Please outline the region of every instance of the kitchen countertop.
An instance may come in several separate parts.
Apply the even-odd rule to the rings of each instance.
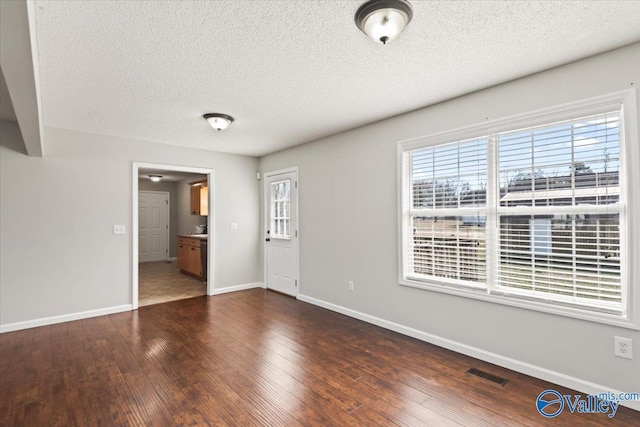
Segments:
[[[208,238],[208,234],[179,234],[176,236],[186,238],[190,238],[202,240],[207,240]]]

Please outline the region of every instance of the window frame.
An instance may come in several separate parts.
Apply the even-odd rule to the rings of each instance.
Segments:
[[[635,250],[633,245],[640,246],[640,231],[634,219],[634,212],[640,214],[640,195],[633,196],[627,183],[640,182],[640,171],[628,165],[640,164],[640,150],[638,146],[638,118],[636,104],[636,89],[632,88],[614,93],[551,107],[426,136],[398,141],[397,147],[398,227],[398,281],[400,285],[564,316],[639,330],[638,314],[639,279],[640,249]],[[498,289],[496,261],[499,254],[499,232],[496,227],[505,210],[498,206],[499,183],[497,161],[497,134],[603,112],[608,109],[620,109],[620,250],[624,257],[620,261],[621,277],[622,314],[597,311],[586,306],[546,300],[536,297],[529,297],[512,292],[506,294]],[[432,277],[428,279],[412,277],[407,270],[409,253],[408,237],[411,226],[411,194],[409,154],[412,150],[477,138],[488,136],[487,165],[487,196],[486,207],[481,209],[487,212],[486,226],[487,240],[486,248],[487,280],[479,286],[461,286],[449,280]]]
[[[270,238],[278,240],[291,240],[291,214],[290,209],[292,181],[288,178],[277,181],[274,181],[269,184],[269,206],[270,212],[269,219],[270,223],[269,225],[271,233],[270,234]],[[274,195],[274,186],[284,183],[289,186],[289,195],[287,199],[275,199],[271,197]],[[287,215],[279,216],[277,214],[277,203],[286,202],[287,209],[286,210]],[[276,234],[277,227],[274,225],[278,220],[282,220],[284,229],[289,232],[286,234]]]

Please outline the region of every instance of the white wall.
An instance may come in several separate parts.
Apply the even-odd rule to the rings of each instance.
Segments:
[[[262,173],[293,166],[299,166],[300,294],[411,328],[452,342],[476,355],[486,354],[488,359],[503,363],[514,358],[518,369],[542,375],[547,369],[556,372],[548,377],[560,381],[564,375],[573,378],[563,382],[585,389],[588,382],[624,391],[637,391],[640,384],[640,355],[636,354],[635,361],[613,356],[613,335],[633,338],[636,352],[640,354],[640,332],[626,329],[412,288],[398,285],[397,242],[397,141],[451,130],[517,114],[625,89],[640,84],[640,43],[625,48],[525,78],[264,157],[259,161]],[[355,292],[347,291],[347,280],[355,280]],[[634,283],[637,301],[640,294],[640,284]],[[636,230],[640,229],[640,216],[635,216]]]
[[[14,122],[0,122],[0,325],[6,330],[16,323],[88,311],[125,306],[132,303],[132,161],[211,168],[215,169],[216,217],[215,287],[219,288],[259,281],[258,212],[259,187],[255,177],[258,162],[256,158],[225,154],[65,130],[45,128],[47,155],[43,158],[25,156],[19,130]],[[113,224],[125,224],[127,232],[124,236],[112,235]],[[230,222],[238,222],[238,230],[230,230]]]
[[[157,182],[153,182],[146,178],[142,178],[138,180],[138,191],[149,191],[168,192],[170,201],[169,217],[169,257],[177,257],[177,237],[176,237],[178,226],[178,212],[179,208],[178,203],[178,198],[177,183],[164,181]]]

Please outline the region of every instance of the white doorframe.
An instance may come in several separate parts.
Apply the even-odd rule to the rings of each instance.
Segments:
[[[215,177],[213,169],[187,166],[137,162],[132,162],[132,222],[131,231],[132,239],[131,243],[132,255],[132,310],[137,310],[139,305],[138,296],[139,279],[138,258],[138,177],[140,168],[183,172],[207,175],[207,180],[209,189],[208,193],[209,213],[207,217],[207,228],[209,232],[207,260],[208,265],[207,284],[207,295],[211,296],[214,295],[215,285],[215,242],[216,238],[215,227]],[[213,231],[213,240],[211,237],[211,231]]]
[[[297,200],[295,210],[297,224],[296,225],[296,230],[300,230],[299,223],[300,225],[299,208],[300,201],[299,192],[299,181],[298,166],[288,168],[269,172],[263,173],[263,226],[262,230],[263,234],[261,237],[263,246],[263,279],[264,287],[268,289],[267,280],[267,252],[266,231],[269,227],[268,220],[268,213],[270,208],[269,203],[269,197],[268,178],[278,175],[293,172],[295,171],[297,186],[294,190],[297,194]],[[300,233],[298,232],[296,251],[296,274],[298,282],[296,297],[297,300],[302,292],[301,291],[301,284],[299,264],[300,238]]]
[[[172,232],[170,225],[170,207],[171,203],[170,196],[170,192],[164,191],[140,190],[138,190],[138,194],[142,192],[143,193],[149,193],[166,194],[168,202],[166,206],[166,223],[167,227],[166,238],[166,246],[167,250],[165,260],[168,260],[170,257],[170,232]]]

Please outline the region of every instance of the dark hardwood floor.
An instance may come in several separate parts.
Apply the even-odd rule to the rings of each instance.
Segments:
[[[540,392],[551,387],[565,394],[572,391],[483,362],[268,291],[258,289],[209,297],[200,297],[144,307],[131,312],[25,330],[0,335],[0,426],[48,426],[297,425],[373,426],[400,425],[423,426],[505,426],[520,425],[623,426],[640,425],[640,413],[621,407],[613,420],[601,415],[564,413],[547,421],[535,410],[535,400]],[[508,379],[505,387],[464,373],[471,366]]]

